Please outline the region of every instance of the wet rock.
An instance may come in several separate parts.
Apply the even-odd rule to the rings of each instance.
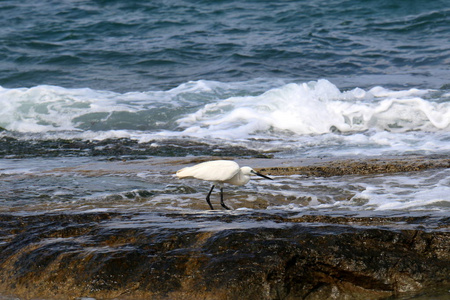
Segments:
[[[44,157],[58,157],[87,156],[104,157],[111,161],[118,160],[129,160],[144,159],[155,156],[174,157],[184,157],[188,155],[212,155],[216,157],[230,156],[239,157],[252,157],[269,158],[274,155],[261,153],[257,151],[238,146],[218,145],[209,145],[201,142],[169,140],[165,141],[152,141],[140,143],[138,141],[125,138],[119,139],[108,139],[97,141],[86,141],[73,139],[29,140],[6,136],[0,137],[0,158],[21,158]],[[3,130],[0,126],[0,132]]]
[[[421,293],[438,288],[449,290],[450,284],[450,218],[426,216],[360,216],[304,215],[249,213],[182,214],[178,213],[110,213],[41,214],[24,216],[7,214],[0,216],[0,292],[24,298],[63,299],[86,297],[102,299],[378,299]]]
[[[277,175],[291,175],[296,174],[301,175],[327,177],[332,176],[339,176],[353,174],[363,175],[374,174],[384,174],[400,172],[410,172],[441,168],[450,168],[450,158],[437,156],[405,156],[407,157],[383,158],[360,158],[344,159],[326,160],[322,162],[317,162],[295,167],[280,167],[276,166],[272,167],[259,168],[258,170],[266,174]],[[295,162],[291,164],[295,165]]]

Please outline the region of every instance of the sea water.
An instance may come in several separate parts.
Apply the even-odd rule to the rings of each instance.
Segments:
[[[449,155],[450,149],[450,13],[447,1],[249,1],[48,1],[25,1],[3,1],[0,5],[0,188],[0,211],[24,212],[55,210],[130,209],[205,209],[203,197],[209,186],[203,183],[175,181],[172,168],[140,169],[130,165],[127,171],[116,172],[114,166],[96,174],[73,169],[78,166],[99,166],[111,160],[111,164],[152,158],[214,155],[238,158],[267,157],[294,161],[306,158],[362,156]],[[230,192],[229,203],[234,209],[314,210],[449,211],[449,175],[447,170],[430,170],[411,174],[312,178],[291,176],[279,177],[273,182],[252,181],[248,186]]]

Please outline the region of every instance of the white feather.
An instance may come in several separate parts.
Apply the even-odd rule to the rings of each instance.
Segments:
[[[230,180],[233,177],[240,171],[240,167],[237,163],[233,161],[223,160],[218,160],[214,161],[210,161],[198,164],[191,167],[187,167],[177,171],[176,175],[181,179],[184,178],[194,178],[202,180],[217,182],[222,182]]]

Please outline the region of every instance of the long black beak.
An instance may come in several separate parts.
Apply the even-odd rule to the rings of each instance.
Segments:
[[[255,171],[252,172],[252,173],[258,176],[271,180],[273,180],[273,179],[267,176],[262,174]]]

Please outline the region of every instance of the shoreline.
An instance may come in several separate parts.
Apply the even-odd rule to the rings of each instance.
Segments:
[[[312,161],[306,165],[291,167],[273,167],[259,168],[260,171],[267,172],[274,175],[301,175],[327,177],[331,176],[354,175],[384,174],[421,171],[431,169],[446,168],[450,168],[450,158],[444,156],[440,157],[432,156],[401,156],[397,157],[375,158],[371,157],[363,158],[344,158],[332,160]]]
[[[149,169],[166,174],[175,173],[178,169],[210,160],[217,160],[222,159],[235,161],[241,166],[247,165],[258,171],[277,176],[300,175],[324,177],[350,175],[388,174],[404,172],[413,172],[431,169],[450,168],[450,157],[443,155],[409,155],[407,156],[374,156],[311,158],[294,159],[286,158],[241,158],[209,156],[183,157],[155,157],[139,160],[102,160],[73,167],[66,167],[56,168],[46,172],[58,171],[61,172],[79,172],[86,175],[93,174],[99,175],[100,174],[141,172]]]
[[[0,288],[4,293],[25,299],[34,298],[48,299],[63,298],[79,299],[85,297],[97,299],[271,299],[326,299],[332,297],[339,299],[401,299],[405,296],[430,295],[448,296],[450,265],[450,218],[446,216],[365,217],[308,215],[304,216],[286,215],[274,215],[258,212],[244,212],[236,214],[226,212],[182,213],[171,212],[139,213],[100,212],[74,214],[58,213],[19,217],[0,213],[1,234],[0,255]]]
[[[157,209],[140,211],[138,206],[132,209],[124,207],[107,210],[77,211],[67,209],[63,211],[0,212],[0,291],[0,299],[8,299],[6,295],[13,295],[22,299],[39,298],[44,299],[70,298],[117,299],[280,299],[401,299],[407,296],[425,295],[423,299],[446,299],[450,285],[450,219],[448,212],[420,211],[387,211],[311,210],[307,212],[255,209],[226,211]],[[450,158],[443,156],[413,156],[281,159],[237,158],[240,166],[249,165],[266,174],[277,176],[315,176],[322,177],[351,175],[390,174],[397,172],[413,172],[450,167]],[[124,175],[150,171],[161,175],[168,183],[175,171],[185,166],[213,159],[230,159],[232,158],[203,157],[155,157],[143,160],[86,160],[80,165],[72,163],[62,167],[55,163],[41,174],[53,175],[63,173],[100,177],[117,174]]]

